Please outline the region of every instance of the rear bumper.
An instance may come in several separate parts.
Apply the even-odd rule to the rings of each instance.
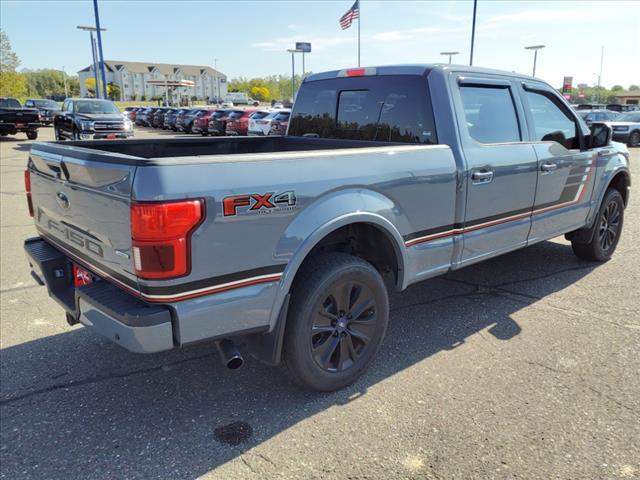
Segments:
[[[169,350],[175,347],[171,311],[166,306],[149,304],[103,280],[77,288],[73,284],[71,261],[60,251],[39,237],[25,240],[24,246],[28,261],[32,269],[32,275],[38,283],[45,285],[50,296],[63,307],[72,321],[81,323],[132,352],[143,353],[150,353]]]
[[[2,122],[0,125],[0,131],[5,132],[13,133],[18,132],[23,132],[32,131],[36,130],[42,126],[42,124],[38,122],[31,122],[20,124],[9,122]]]

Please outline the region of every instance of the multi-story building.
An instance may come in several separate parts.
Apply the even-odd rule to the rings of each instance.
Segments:
[[[195,97],[199,100],[204,100],[216,98],[224,98],[227,92],[227,77],[222,73],[208,66],[180,65],[157,63],[151,63],[105,60],[105,72],[108,83],[117,84],[120,89],[119,100],[125,101],[146,100],[156,97],[169,98],[170,102],[176,104]],[[94,73],[93,64],[79,71],[80,95],[84,97],[89,96],[86,79],[94,79]],[[174,87],[162,85],[161,81],[174,82],[188,81],[193,82],[193,86]]]

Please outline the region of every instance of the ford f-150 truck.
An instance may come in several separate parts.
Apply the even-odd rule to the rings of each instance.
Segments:
[[[413,65],[348,69],[307,76],[299,90],[286,136],[261,137],[34,143],[25,176],[28,203],[40,236],[24,242],[33,275],[65,309],[69,324],[82,323],[133,352],[159,352],[207,340],[215,344],[230,369],[242,365],[241,349],[272,365],[284,361],[297,383],[315,390],[334,390],[354,382],[372,361],[384,338],[389,316],[388,290],[403,290],[413,283],[563,234],[571,241],[575,255],[596,262],[611,258],[620,237],[630,186],[627,146],[611,142],[611,129],[602,123],[589,127],[550,85],[531,77],[485,69],[447,65]]]
[[[23,108],[18,100],[14,98],[0,97],[0,136],[13,135],[19,132],[25,132],[28,139],[35,140],[38,134],[38,129],[41,125],[38,110],[29,108]]]

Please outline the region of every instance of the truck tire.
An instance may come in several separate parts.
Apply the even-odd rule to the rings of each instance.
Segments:
[[[371,264],[357,257],[341,253],[321,254],[307,263],[297,275],[291,298],[284,339],[284,359],[293,380],[302,387],[318,391],[333,391],[351,384],[365,372],[379,349],[387,328],[389,312],[388,292],[381,275]]]
[[[38,132],[36,131],[28,131],[27,130],[26,135],[29,140],[36,140],[38,136]]]
[[[578,243],[572,240],[572,247],[573,251],[578,257],[586,260],[602,262],[609,260],[613,254],[617,246],[622,231],[624,216],[624,201],[619,191],[610,187],[606,192],[595,221],[595,228],[591,240],[587,243]]]

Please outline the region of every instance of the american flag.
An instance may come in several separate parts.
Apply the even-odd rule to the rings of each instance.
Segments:
[[[352,7],[341,17],[339,21],[340,25],[343,30],[349,28],[352,24],[353,20],[359,18],[359,0],[356,0]]]

